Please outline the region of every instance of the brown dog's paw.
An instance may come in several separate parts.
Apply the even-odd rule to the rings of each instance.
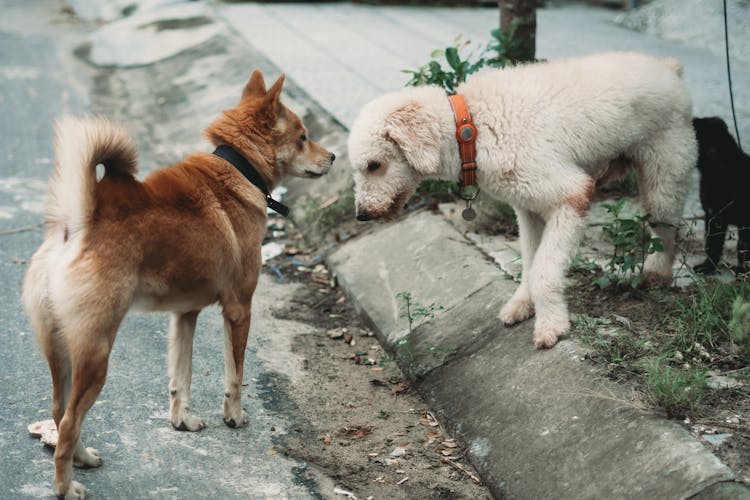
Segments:
[[[196,432],[201,430],[206,427],[205,422],[200,418],[190,414],[186,414],[178,421],[173,421],[171,422],[173,426],[176,430],[181,431]]]
[[[100,452],[98,450],[88,447],[90,448],[85,448],[77,449],[74,455],[73,462],[73,466],[80,468],[94,468],[102,466],[102,460]]]
[[[239,428],[247,426],[249,422],[249,415],[245,410],[241,410],[241,415],[237,418],[224,416],[224,423],[228,426],[232,428]]]
[[[534,315],[534,306],[531,299],[519,299],[515,300],[513,298],[503,306],[498,316],[506,326],[509,326],[518,323],[527,319]]]
[[[66,500],[81,500],[86,498],[87,488],[80,483],[76,481],[71,480],[68,488],[64,491],[56,491],[57,497],[59,498],[63,498]]]

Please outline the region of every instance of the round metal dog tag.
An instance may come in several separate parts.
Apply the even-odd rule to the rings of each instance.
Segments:
[[[460,129],[460,136],[462,140],[466,141],[470,141],[474,136],[474,130],[472,127],[468,126],[464,126],[464,127]]]
[[[462,216],[464,220],[469,221],[473,221],[476,217],[476,213],[474,209],[470,207],[466,207],[462,212]]]

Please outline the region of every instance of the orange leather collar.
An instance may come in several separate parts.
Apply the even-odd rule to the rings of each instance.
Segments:
[[[477,134],[477,130],[472,121],[463,96],[457,94],[449,96],[449,100],[454,114],[456,125],[456,138],[458,142],[461,162],[461,168],[459,176],[459,192],[462,198],[466,200],[473,199],[478,193],[478,188],[469,190],[463,188],[477,186],[476,175],[477,166],[476,161],[476,147],[475,143]],[[467,191],[473,191],[473,194],[468,194]]]

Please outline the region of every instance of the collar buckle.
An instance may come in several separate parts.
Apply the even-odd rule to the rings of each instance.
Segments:
[[[458,193],[461,199],[466,202],[467,207],[462,213],[464,219],[471,221],[476,217],[476,213],[471,207],[471,201],[477,197],[480,191],[477,181],[476,146],[477,129],[473,123],[464,98],[459,94],[448,96],[454,114],[456,126],[456,138],[458,143],[461,166],[458,181]]]

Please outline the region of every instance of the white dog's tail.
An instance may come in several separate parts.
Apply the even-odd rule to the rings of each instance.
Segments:
[[[135,144],[123,128],[110,122],[101,116],[81,119],[65,116],[56,123],[56,140],[55,144],[56,164],[49,186],[49,195],[46,208],[46,221],[48,229],[56,227],[64,227],[65,237],[72,236],[86,228],[91,219],[95,206],[96,168],[100,163],[104,166],[106,174],[132,177],[136,171],[137,155]]]
[[[683,75],[683,66],[680,60],[671,57],[669,58],[662,58],[661,61],[662,63],[677,74],[677,76],[682,77]]]

